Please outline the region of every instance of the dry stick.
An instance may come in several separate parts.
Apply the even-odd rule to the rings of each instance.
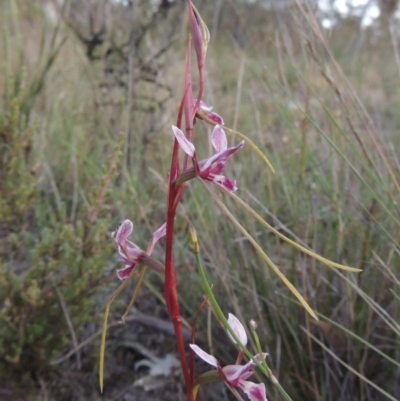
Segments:
[[[125,323],[130,322],[134,321],[142,324],[147,326],[155,328],[156,330],[164,332],[170,335],[174,335],[174,330],[172,324],[169,322],[153,316],[148,316],[139,312],[135,311],[134,315],[125,318]],[[57,365],[67,360],[81,349],[92,342],[94,339],[102,334],[102,329],[100,329],[79,344],[78,344],[65,355],[57,359],[50,362],[50,365]],[[122,326],[124,322],[119,320],[111,323],[107,325],[107,331],[111,328],[118,326]],[[183,333],[186,340],[190,340],[191,334],[189,329],[185,329]]]
[[[67,324],[70,331],[74,347],[76,348],[78,347],[78,343],[74,328],[71,321],[69,316],[67,307],[61,293],[60,292],[57,286],[55,286],[55,289],[58,297],[60,301],[61,306],[66,319]],[[78,352],[76,354],[77,364],[79,371],[81,368],[81,360],[80,353]]]
[[[240,108],[240,103],[242,91],[243,78],[245,70],[245,57],[243,53],[242,56],[239,71],[237,83],[237,89],[235,105],[234,121],[233,126],[233,128],[236,132],[238,120]]]
[[[124,152],[124,166],[129,170],[131,162],[130,154],[131,142],[132,141],[131,134],[132,103],[133,91],[133,65],[135,49],[135,31],[132,26],[129,36],[128,66],[127,83],[127,94],[126,111],[126,115],[125,138],[126,138]],[[136,12],[136,8],[132,5],[131,9],[132,19],[133,19]]]

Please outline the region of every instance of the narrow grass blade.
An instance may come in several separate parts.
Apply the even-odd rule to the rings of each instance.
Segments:
[[[354,338],[359,342],[363,344],[367,347],[375,352],[391,363],[400,368],[400,362],[395,360],[385,353],[381,351],[381,350],[359,336],[350,330],[341,325],[325,316],[321,314],[317,314],[320,316],[325,320],[338,328],[344,332],[348,335]]]
[[[147,270],[147,266],[142,266],[141,270],[137,284],[135,288],[135,290],[131,300],[126,310],[121,319],[124,324],[126,319],[126,318],[137,299],[141,287]],[[136,269],[141,267],[137,266]]]
[[[133,269],[129,275],[126,279],[117,289],[111,296],[106,305],[106,308],[103,320],[103,325],[102,330],[100,350],[99,373],[99,379],[100,389],[103,393],[104,373],[105,349],[106,339],[107,325],[110,307],[115,299],[125,288],[135,273],[136,273],[137,269]]]
[[[273,173],[275,173],[275,170],[272,164],[269,160],[257,145],[251,140],[246,136],[237,131],[234,130],[223,125],[223,129],[237,136],[238,136],[251,146],[254,151],[260,156],[262,160],[266,163]]]
[[[363,270],[356,268],[350,267],[337,263],[325,258],[293,241],[281,233],[264,220],[258,213],[245,202],[233,193],[225,191],[226,193],[242,206],[265,227],[278,237],[287,243],[294,247],[300,251],[325,264],[329,266],[351,272],[360,272]]]
[[[106,308],[104,315],[103,322],[101,340],[100,352],[99,371],[99,378],[100,390],[101,394],[103,392],[104,376],[104,371],[105,351],[106,337],[107,329],[107,325],[110,307],[112,303],[108,302]]]
[[[263,250],[257,242],[246,230],[238,221],[224,204],[220,198],[204,183],[203,183],[213,198],[218,204],[223,211],[249,241],[257,251],[267,264],[283,282],[289,289],[293,294],[299,301],[307,311],[314,319],[318,320],[317,316],[309,305],[299,292],[273,262]]]
[[[323,348],[325,352],[326,352],[337,361],[342,365],[346,367],[347,369],[366,383],[367,383],[378,391],[390,400],[395,401],[399,401],[376,384],[357,371],[352,367],[346,363],[341,359],[332,351],[327,347],[313,335],[309,331],[303,327],[300,328],[315,342]]]

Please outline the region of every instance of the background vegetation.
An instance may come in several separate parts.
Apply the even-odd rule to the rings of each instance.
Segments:
[[[238,181],[238,194],[281,232],[332,260],[364,269],[359,275],[336,272],[288,247],[228,198],[224,201],[320,315],[321,321],[313,322],[196,181],[189,184],[179,219],[176,250],[183,313],[190,323],[203,297],[187,242],[187,217],[195,225],[214,289],[226,311],[234,313],[243,321],[256,320],[275,375],[294,400],[400,400],[399,213],[399,63],[397,36],[391,15],[385,14],[370,28],[360,31],[360,18],[345,18],[328,31],[320,29],[316,4],[303,3],[268,8],[236,1],[206,1],[198,5],[212,36],[207,58],[207,82],[205,100],[224,116],[226,125],[245,133],[264,150],[277,170],[273,175],[248,148],[228,168]],[[144,247],[151,232],[164,221],[167,171],[171,153],[172,129],[182,92],[188,25],[183,2],[117,4],[107,1],[70,1],[58,9],[53,2],[8,0],[0,4],[1,47],[0,78],[0,400],[100,400],[97,379],[99,332],[105,302],[119,283],[114,270],[120,266],[110,234],[125,217],[135,221],[134,241]],[[179,369],[166,362],[165,354],[173,361],[175,348],[162,299],[162,277],[149,275],[139,300],[125,327],[117,324],[134,289],[132,285],[113,307],[107,348],[105,398],[110,400],[183,399]],[[199,339],[227,362],[231,360],[223,332],[205,310],[199,320]],[[204,399],[230,399],[224,387],[216,387],[203,394]],[[197,136],[206,135],[205,128],[197,123]],[[162,376],[157,376],[151,368],[163,366]],[[270,386],[269,400],[280,399]],[[154,253],[162,260],[162,243]],[[210,151],[200,146],[201,155]]]

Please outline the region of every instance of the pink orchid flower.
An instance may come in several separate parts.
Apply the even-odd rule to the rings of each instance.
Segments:
[[[224,121],[222,117],[218,114],[212,111],[213,107],[206,105],[201,99],[199,108],[196,112],[197,117],[201,119],[211,123],[215,125],[217,124],[220,125],[224,125]],[[197,100],[198,99],[194,99],[194,103],[196,106]]]
[[[216,358],[201,349],[201,348],[194,344],[190,344],[191,349],[202,359],[209,364],[217,368],[224,382],[231,386],[239,388],[248,396],[251,401],[267,401],[265,385],[262,383],[257,384],[247,380],[253,373],[256,365],[253,361],[249,361],[246,365],[229,365],[222,367]],[[229,314],[228,323],[242,344],[243,345],[247,345],[247,336],[243,326],[233,314]],[[256,355],[255,359],[261,363],[260,355]],[[228,331],[230,339],[236,344],[236,342]],[[263,358],[267,355],[265,352]]]
[[[183,132],[177,126],[172,126],[175,137],[183,151],[193,159],[194,167],[197,174],[200,178],[219,184],[227,190],[232,192],[237,190],[236,181],[229,179],[221,174],[225,169],[226,160],[239,149],[245,145],[243,140],[236,146],[229,148],[227,146],[227,141],[225,133],[221,126],[217,125],[213,128],[212,137],[212,144],[217,153],[210,157],[199,162],[197,162],[196,151],[194,145],[188,140]]]
[[[118,250],[123,262],[124,262],[126,267],[117,271],[118,278],[122,280],[126,279],[137,264],[139,262],[144,258],[148,257],[151,253],[157,241],[166,234],[166,224],[164,223],[158,230],[153,233],[147,252],[144,251],[126,238],[133,232],[133,223],[128,219],[123,222],[114,235],[113,235],[118,246]],[[157,268],[158,266],[153,263],[153,267]]]

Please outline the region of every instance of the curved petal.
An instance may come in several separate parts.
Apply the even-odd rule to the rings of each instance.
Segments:
[[[222,117],[218,114],[212,111],[213,107],[206,105],[201,99],[200,104],[200,108],[202,112],[206,117],[217,125],[224,125],[224,121]],[[198,99],[194,99],[194,104],[196,104],[197,100]],[[202,118],[201,114],[200,114],[199,118]]]
[[[202,99],[200,102],[200,107],[202,110],[207,112],[211,111],[213,107],[212,106],[208,106]],[[195,99],[194,100],[194,104],[198,103],[197,102],[197,98]]]
[[[228,321],[229,325],[232,329],[242,344],[242,345],[246,346],[247,344],[247,335],[244,327],[234,314],[229,313],[228,316]],[[231,335],[228,330],[228,334],[232,342],[236,344],[236,341]]]
[[[215,175],[221,175],[225,169],[225,163],[221,163],[217,162],[218,163],[214,163],[214,165],[210,168],[209,172]]]
[[[120,245],[125,246],[125,242],[126,242],[128,236],[132,233],[133,229],[133,224],[130,220],[126,219],[121,225],[118,230],[115,236],[115,239],[119,246]]]
[[[190,348],[202,359],[209,364],[217,368],[219,367],[219,364],[216,358],[202,350],[201,348],[194,344],[189,344]]]
[[[251,361],[244,365],[228,365],[222,368],[222,370],[229,384],[234,385],[232,386],[237,386],[240,380],[244,380],[250,377],[253,373],[255,364]]]
[[[216,183],[222,186],[226,190],[230,192],[235,192],[237,189],[236,181],[228,178],[224,176],[210,174],[208,178],[205,178]]]
[[[126,266],[124,269],[117,270],[117,275],[120,280],[125,280],[129,275],[136,265],[136,263]]]
[[[212,144],[214,147],[217,153],[219,153],[226,150],[227,148],[227,142],[226,135],[224,131],[220,125],[216,125],[213,130],[212,135]]]
[[[225,150],[220,152],[213,156],[218,156],[214,158],[213,163],[217,162],[220,163],[225,163],[228,158],[232,155],[238,150],[244,146],[244,140],[242,140],[239,144],[233,147],[231,147]]]
[[[187,139],[185,135],[178,127],[172,125],[172,129],[176,139],[184,152],[191,157],[193,157],[195,153],[195,148],[193,144]]]
[[[224,121],[222,117],[218,114],[214,112],[210,111],[206,113],[205,113],[208,119],[214,122],[215,124],[220,125],[224,125]]]
[[[118,250],[120,255],[125,263],[128,262],[128,264],[136,261],[143,251],[136,245],[126,238],[132,233],[133,229],[133,224],[130,220],[126,219],[121,225],[118,230],[116,234],[115,239],[118,245]]]
[[[164,223],[160,228],[153,233],[153,236],[152,241],[154,245],[159,239],[166,235],[166,223]]]
[[[240,381],[239,385],[236,387],[238,387],[248,396],[251,401],[267,401],[265,385],[262,383],[258,383],[258,384],[248,381]]]
[[[127,240],[125,244],[125,249],[127,253],[125,256],[131,262],[136,262],[138,258],[142,255],[143,251],[141,248],[140,248],[135,244],[128,240]],[[122,249],[118,252],[122,255],[120,256],[124,256],[123,251],[123,249]]]
[[[228,158],[239,149],[243,147],[244,145],[244,141],[242,141],[237,145],[235,146],[222,151],[214,155],[207,159],[202,160],[199,164],[199,168],[201,172],[205,172],[206,170],[210,168],[213,163],[220,163],[225,164]]]

